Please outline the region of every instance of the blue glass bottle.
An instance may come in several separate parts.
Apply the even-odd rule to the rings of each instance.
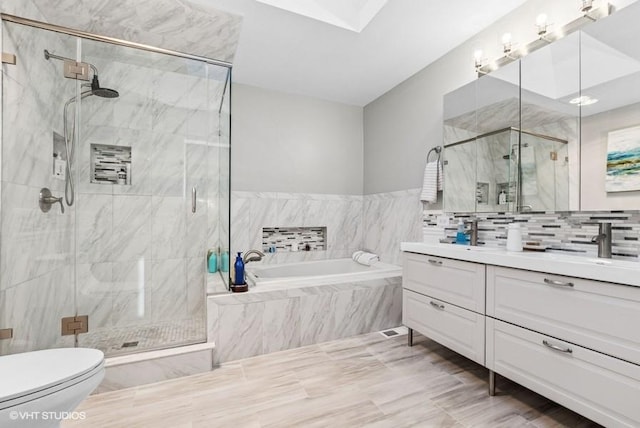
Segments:
[[[244,263],[242,259],[242,253],[238,252],[234,265],[235,272],[234,275],[234,284],[237,285],[243,285],[245,284],[244,273]]]

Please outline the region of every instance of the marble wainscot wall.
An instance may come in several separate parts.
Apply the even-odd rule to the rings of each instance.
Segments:
[[[382,262],[398,265],[402,265],[402,254],[400,250],[400,241],[418,241],[422,239],[421,223],[423,214],[423,206],[419,198],[421,189],[409,189],[411,190],[365,195],[364,200],[363,228],[364,232],[363,239],[363,248],[378,254]]]
[[[57,0],[3,0],[0,6],[0,12],[63,26],[96,34],[202,56],[213,59],[229,62],[233,61],[239,38],[242,21],[240,16],[181,0]]]
[[[506,247],[507,224],[514,222],[520,223],[524,241],[537,242],[549,251],[571,254],[576,256],[597,257],[597,244],[591,242],[591,238],[598,234],[599,223],[606,222],[612,223],[612,254],[614,259],[629,260],[637,260],[640,253],[640,213],[619,211],[604,212],[548,213],[525,213],[521,214],[499,213],[480,213],[475,216],[479,221],[479,244],[488,246]],[[457,217],[468,218],[468,215],[450,216],[450,226],[444,229],[437,227],[437,214],[427,213],[424,218],[423,225],[425,236],[434,231],[439,231],[441,238],[451,243],[455,240]]]
[[[231,198],[231,241],[232,245],[231,258],[233,260],[237,252],[263,248],[263,228],[286,227],[326,227],[325,251],[278,251],[272,254],[267,254],[263,261],[265,263],[284,263],[349,257],[356,251],[362,249],[363,239],[363,196],[357,195],[258,192],[232,191]]]
[[[214,359],[215,364],[298,347],[395,327],[401,324],[402,297],[401,276],[382,279],[375,279],[357,282],[273,290],[259,290],[255,287],[247,293],[208,296],[208,341],[215,342]]]

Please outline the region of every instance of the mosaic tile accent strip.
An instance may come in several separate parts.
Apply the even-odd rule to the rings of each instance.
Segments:
[[[507,224],[515,222],[521,223],[523,242],[535,242],[549,251],[570,253],[574,255],[589,257],[597,257],[597,244],[590,241],[598,233],[599,223],[606,222],[612,223],[612,255],[614,259],[631,260],[638,260],[640,252],[640,212],[624,211],[613,211],[611,212],[563,212],[555,213],[537,212],[516,214],[512,213],[480,213],[474,216],[468,215],[449,215],[449,225],[443,229],[437,226],[438,214],[425,213],[423,221],[423,233],[432,234],[436,231],[442,231],[442,242],[454,242],[456,233],[458,218],[468,219],[474,217],[478,219],[478,236],[479,244],[491,247],[506,247]]]
[[[101,184],[112,184],[131,185],[131,147],[121,146],[112,146],[96,144],[91,144],[91,182]]]
[[[262,229],[262,248],[265,253],[282,252],[292,252],[292,247],[298,249],[298,251],[324,251],[326,248],[326,239],[327,227],[267,227]]]

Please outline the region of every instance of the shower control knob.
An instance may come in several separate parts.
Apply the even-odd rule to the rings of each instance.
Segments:
[[[64,214],[64,206],[62,201],[63,197],[54,197],[49,189],[45,187],[40,190],[39,199],[39,205],[42,212],[46,213],[51,209],[51,205],[56,203],[60,203],[61,211]]]

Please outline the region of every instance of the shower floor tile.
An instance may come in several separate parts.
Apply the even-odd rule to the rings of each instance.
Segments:
[[[79,336],[79,346],[98,349],[103,351],[108,357],[143,351],[173,347],[206,341],[206,330],[205,321],[201,319],[184,320],[129,327],[117,327],[98,329]]]

